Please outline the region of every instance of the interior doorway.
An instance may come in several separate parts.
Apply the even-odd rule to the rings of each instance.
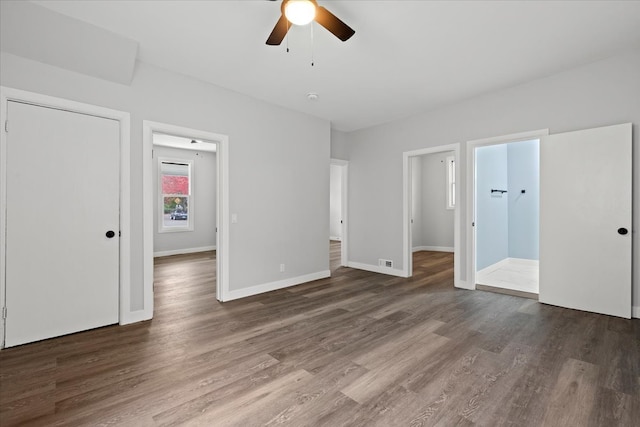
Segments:
[[[512,141],[475,147],[474,155],[475,163],[474,188],[475,198],[475,229],[476,285],[477,289],[509,293],[536,299],[539,291],[539,253],[540,177],[540,138],[521,141]]]
[[[418,155],[411,158],[411,181],[412,213],[411,218],[412,234],[412,252],[425,251],[454,253],[454,243],[455,179],[455,167],[456,163],[453,151]]]
[[[156,200],[154,218],[154,258],[168,256],[216,250],[217,202],[217,143],[213,142],[157,133],[153,133],[153,165],[154,191]]]
[[[348,266],[348,165],[348,161],[337,159],[331,159],[330,164],[330,197],[329,204],[330,216],[329,232],[330,250],[330,259],[339,252],[340,256],[340,266]]]
[[[629,233],[631,221],[632,143],[632,124],[627,123],[550,135],[547,129],[467,142],[468,174],[467,188],[476,189],[476,148],[504,143],[540,139],[539,291],[538,300],[543,303],[627,318],[631,318],[631,233]],[[470,265],[467,275],[473,286],[477,283],[476,224],[476,191],[468,191],[467,214],[470,219],[467,230]]]
[[[215,256],[210,257],[215,266],[215,296],[220,301],[224,301],[229,291],[228,268],[229,215],[228,210],[228,138],[223,135],[160,123],[145,121],[143,125],[145,154],[143,184],[145,189],[144,212],[144,268],[145,312],[149,319],[153,313],[154,254],[163,255],[186,254],[216,250]],[[157,235],[178,245],[172,248],[155,246]],[[215,163],[214,171],[207,170],[203,162]],[[169,185],[164,190],[160,184],[164,178]],[[215,195],[213,200],[206,200],[211,194]],[[198,230],[207,230],[198,236]]]
[[[454,268],[454,287],[465,287],[460,279],[460,214],[459,210],[460,196],[456,185],[460,180],[460,168],[456,167],[460,154],[460,144],[455,144],[447,145],[417,150],[403,153],[403,277],[409,277],[413,276],[413,249],[437,252],[453,252]],[[427,170],[435,176],[439,176],[438,181],[441,185],[437,188],[437,183],[433,188],[433,194],[428,197],[430,201],[425,201],[429,207],[440,204],[442,209],[433,210],[427,233],[431,239],[426,244],[423,239],[424,235],[423,224],[416,223],[418,207],[423,205],[421,200],[424,192],[418,190],[418,186],[423,187],[422,172]],[[441,235],[440,230],[436,231],[438,221],[446,222],[452,235]],[[423,161],[427,159],[435,160],[437,166],[425,166]],[[436,198],[441,198],[441,200],[431,200]],[[421,240],[414,243],[417,238]]]

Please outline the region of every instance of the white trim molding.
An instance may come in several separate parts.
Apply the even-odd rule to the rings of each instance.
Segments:
[[[143,248],[145,309],[150,319],[153,314],[153,225],[154,208],[153,173],[152,165],[153,133],[157,132],[180,137],[201,140],[216,144],[217,180],[217,236],[216,248],[219,248],[216,255],[217,268],[216,287],[216,296],[219,301],[228,300],[229,288],[229,226],[230,222],[229,199],[229,137],[225,135],[168,124],[144,120],[143,125],[143,188],[144,192],[143,211],[143,230],[144,250]]]
[[[327,270],[296,277],[293,277],[281,280],[240,289],[236,290],[230,290],[225,297],[224,302],[247,297],[293,286],[305,283],[330,277],[331,273],[330,270]]]
[[[153,252],[154,259],[156,257],[160,257],[176,255],[196,253],[216,250],[216,245],[212,246],[209,246],[192,248],[188,248],[172,250]]]
[[[0,119],[3,127],[7,117],[8,101],[14,101],[106,118],[118,121],[120,125],[120,202],[119,279],[119,324],[131,323],[132,314],[130,302],[131,298],[131,204],[130,190],[131,186],[130,145],[130,113],[65,99],[17,89],[0,86]],[[0,224],[4,227],[6,223],[5,209],[6,199],[6,180],[4,175],[6,171],[6,142],[7,134],[3,130],[0,134],[1,147],[0,158],[0,203],[2,207],[0,211]],[[4,307],[5,287],[5,233],[1,233],[0,240],[0,306]],[[4,342],[4,323],[0,333],[0,342]]]
[[[398,269],[385,267],[374,265],[350,261],[348,264],[348,267],[367,271],[383,274],[399,277],[407,278],[406,271]]]

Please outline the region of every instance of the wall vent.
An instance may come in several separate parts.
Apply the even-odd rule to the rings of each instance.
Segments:
[[[379,259],[379,266],[382,267],[389,268],[393,268],[393,261],[391,260]]]

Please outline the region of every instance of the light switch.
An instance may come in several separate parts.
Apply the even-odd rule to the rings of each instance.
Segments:
[[[237,223],[238,221],[237,213],[232,213],[231,216],[231,223]]]

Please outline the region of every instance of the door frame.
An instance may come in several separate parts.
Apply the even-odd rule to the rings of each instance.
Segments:
[[[219,301],[223,302],[229,299],[229,227],[230,220],[229,205],[229,137],[226,135],[163,123],[143,120],[143,189],[144,193],[143,208],[143,276],[144,300],[144,317],[150,320],[153,316],[153,284],[154,280],[153,261],[153,250],[155,192],[153,186],[153,133],[162,133],[192,139],[205,140],[216,145],[217,182],[216,225],[217,229],[216,238],[216,297]]]
[[[336,166],[340,167],[341,171],[341,222],[342,220],[341,229],[341,266],[348,267],[348,189],[348,170],[349,162],[345,160],[331,158],[330,164]]]
[[[468,266],[467,277],[468,289],[476,290],[476,227],[475,227],[476,215],[476,148],[531,140],[536,139],[542,140],[542,138],[549,135],[549,129],[542,129],[538,130],[530,131],[499,136],[467,141],[467,165],[466,169],[467,175],[467,195],[466,216],[468,219],[466,234],[468,239],[467,252]]]
[[[120,153],[119,176],[120,209],[119,270],[119,324],[123,325],[136,321],[134,313],[130,310],[131,290],[131,270],[130,255],[131,245],[130,168],[130,114],[126,112],[32,92],[0,86],[0,122],[3,128],[0,134],[0,226],[6,227],[6,201],[7,134],[6,130],[8,106],[9,101],[19,102],[47,108],[52,108],[82,114],[90,115],[118,121],[120,129]],[[0,307],[5,307],[6,289],[6,233],[0,233]],[[0,316],[2,321],[0,328],[0,348],[4,348],[5,328],[5,321],[4,316]]]
[[[412,201],[411,180],[412,173],[411,168],[410,161],[412,157],[418,157],[424,155],[441,153],[446,152],[453,152],[456,163],[460,163],[460,143],[451,144],[403,152],[403,264],[402,277],[411,277],[413,273],[413,259],[411,224]],[[461,239],[460,226],[460,201],[461,203],[460,190],[461,186],[458,184],[458,189],[455,196],[454,221],[454,287],[466,288],[465,283],[460,280],[461,265],[460,258]],[[456,166],[455,171],[455,176],[456,182],[460,184],[461,168]]]

